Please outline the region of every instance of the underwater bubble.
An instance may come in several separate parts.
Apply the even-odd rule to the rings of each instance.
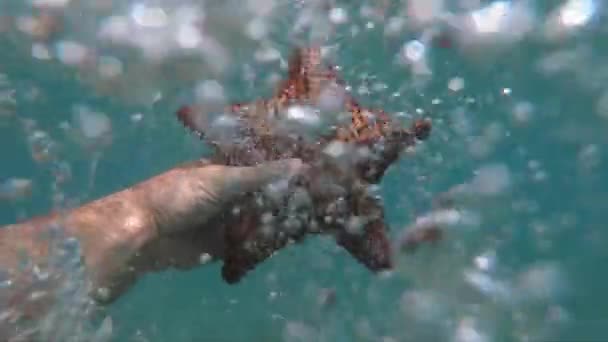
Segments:
[[[30,16],[21,16],[16,19],[15,24],[16,24],[16,28],[22,32],[31,36],[34,36],[37,27],[37,21],[34,17]]]
[[[95,333],[95,334],[92,339],[91,342],[109,342],[112,340],[113,328],[113,322],[110,316],[107,316],[102,322],[99,328]]]
[[[193,25],[188,23],[189,24],[184,24],[180,25],[177,31],[176,36],[177,43],[184,49],[190,49],[195,48],[200,45],[203,39],[200,31],[197,27]]]
[[[447,226],[454,225],[462,221],[462,211],[455,209],[438,209],[440,210],[435,210],[425,215],[420,216],[416,218],[415,223],[415,227]]]
[[[546,54],[538,60],[537,66],[540,71],[547,75],[552,75],[570,71],[571,72],[576,72],[576,69],[586,61],[588,53],[584,48],[575,48],[573,49],[568,49],[560,50]]]
[[[276,61],[280,60],[281,56],[280,52],[276,49],[269,46],[264,46],[256,50],[254,54],[254,58],[258,61],[263,63],[267,63]]]
[[[196,51],[201,51],[207,66],[216,74],[221,73],[230,65],[231,58],[231,54],[227,50],[219,41],[210,36],[206,36],[200,43],[200,48]]]
[[[579,152],[577,157],[578,161],[578,165],[583,169],[588,171],[596,168],[600,165],[601,161],[601,150],[597,144],[589,144],[582,147]]]
[[[284,197],[288,194],[289,188],[289,181],[282,179],[271,183],[267,185],[264,192],[266,196],[276,203],[280,203]]]
[[[272,120],[271,124],[272,124],[279,134],[303,139],[309,142],[316,141],[321,135],[330,130],[331,126],[325,124],[325,118],[322,118],[318,110],[311,106],[295,106],[295,108],[289,108],[285,113],[285,115],[280,115]]]
[[[408,0],[407,3],[407,11],[408,17],[412,18],[416,25],[426,25],[432,22],[440,17],[443,13],[445,0]]]
[[[21,200],[29,197],[32,193],[32,181],[28,179],[22,178],[11,178],[0,183],[0,200]]]
[[[145,116],[141,113],[135,113],[130,116],[131,121],[135,123],[140,122],[144,117]]]
[[[377,337],[375,336],[373,327],[369,319],[363,318],[358,320],[355,324],[354,331],[356,338],[356,340],[371,341],[377,340]]]
[[[222,85],[216,80],[206,80],[201,82],[196,86],[195,90],[195,94],[197,102],[202,103],[205,107],[216,106],[222,106],[226,103],[226,99],[224,89]]]
[[[254,40],[258,40],[259,41],[264,39],[267,35],[269,30],[268,23],[266,19],[262,17],[253,17],[248,23],[245,31],[248,37]]]
[[[472,156],[478,159],[482,159],[487,157],[493,152],[495,145],[494,143],[490,141],[485,137],[478,136],[474,136],[469,139],[468,144],[468,150],[471,155]]]
[[[13,285],[13,280],[12,280],[9,272],[4,270],[0,270],[0,289],[4,289],[9,287]]]
[[[102,113],[92,111],[86,107],[77,105],[74,109],[74,118],[79,129],[85,139],[95,140],[108,135],[111,131],[111,123],[109,117]]]
[[[488,272],[492,271],[495,267],[496,263],[496,252],[492,250],[483,253],[479,255],[474,258],[474,263],[477,268],[481,271]]]
[[[473,270],[464,270],[464,278],[466,282],[482,294],[503,302],[508,303],[511,298],[511,290],[507,285],[495,279],[486,273]]]
[[[448,87],[451,91],[456,92],[460,91],[460,90],[464,89],[465,82],[463,78],[459,77],[453,77],[455,78],[451,78],[448,83]]]
[[[48,11],[40,11],[36,16],[21,16],[16,19],[16,25],[19,30],[28,35],[35,40],[47,42],[63,28],[63,19],[61,15],[47,10]]]
[[[265,16],[270,15],[278,4],[276,0],[248,0],[247,3],[248,10],[252,13],[253,16]]]
[[[46,270],[42,270],[39,266],[35,265],[32,270],[33,275],[34,274],[36,281],[45,281],[49,279],[51,274],[50,271]]]
[[[531,120],[534,110],[534,106],[530,102],[524,101],[519,101],[513,106],[512,113],[513,118],[515,122],[519,124],[523,124],[527,123]]]
[[[506,20],[508,13],[509,15],[510,5],[508,1],[495,1],[484,7],[471,13],[473,21],[478,32],[483,33],[494,33],[501,32],[505,23],[503,20]]]
[[[457,30],[452,31],[458,35],[459,42],[468,47],[493,47],[506,46],[518,42],[529,34],[534,28],[535,19],[534,14],[527,2],[523,1],[518,2],[506,1],[493,1],[480,8],[473,9],[465,14],[453,17],[451,24],[456,26]],[[482,53],[488,51],[481,49],[472,51]]]
[[[275,218],[273,214],[270,212],[266,212],[261,215],[260,221],[263,225],[267,225],[272,223],[273,222]]]
[[[104,79],[110,79],[115,78],[119,76],[123,73],[123,66],[122,62],[118,59],[114,57],[110,56],[101,56],[99,59],[98,68],[98,72],[100,76]]]
[[[404,18],[397,16],[389,18],[385,24],[385,30],[384,34],[391,37],[397,36],[404,30],[406,22]]]
[[[496,195],[506,190],[511,184],[511,177],[510,172],[507,166],[503,164],[491,164],[482,167],[476,171],[476,174],[471,183],[472,188],[478,193],[485,195]]]
[[[286,323],[283,335],[285,342],[302,342],[317,341],[319,336],[315,329],[309,325],[303,322],[295,321],[291,321]]]
[[[569,26],[581,26],[587,23],[591,17],[595,14],[596,7],[595,0],[570,0],[564,3],[560,9],[560,15],[561,21],[564,25]]]
[[[418,40],[412,40],[403,45],[401,52],[401,61],[405,62],[405,64],[409,66],[412,73],[417,76],[430,76],[432,72],[427,62],[426,54],[426,46],[422,41]],[[429,78],[423,77],[419,77],[414,81],[421,85],[420,82],[423,82]]]
[[[59,41],[55,46],[57,58],[66,65],[75,66],[83,64],[90,53],[90,51],[87,47],[80,43],[73,41]]]
[[[101,300],[103,303],[111,298],[111,291],[109,288],[105,287],[98,287],[95,291],[95,296]]]
[[[279,293],[276,291],[270,291],[268,295],[268,297],[269,301],[273,301],[277,299],[279,297]]]
[[[519,276],[517,284],[518,284],[519,295],[525,299],[547,301],[553,301],[565,291],[565,278],[562,270],[557,263],[546,262],[531,266]]]
[[[300,232],[304,229],[304,226],[302,222],[296,217],[292,215],[291,215],[285,219],[283,223],[283,227],[286,232],[291,235],[294,235]]]
[[[364,228],[367,221],[368,220],[364,217],[353,215],[349,217],[345,227],[347,232],[351,234],[358,235],[363,233],[364,232]]]
[[[202,265],[204,265],[210,262],[212,259],[211,255],[207,253],[202,253],[199,257],[199,263]]]
[[[36,7],[47,8],[54,8],[52,7],[58,8],[62,8],[68,5],[71,1],[72,0],[32,0],[32,6]]]
[[[33,159],[37,162],[41,163],[48,162],[54,159],[56,144],[46,132],[34,128],[31,132],[28,132],[28,142],[31,154]]]
[[[389,87],[386,83],[378,81],[378,82],[373,83],[371,87],[372,93],[377,94],[382,92],[388,89]]]
[[[347,11],[345,9],[338,7],[333,7],[329,12],[329,20],[334,24],[339,25],[347,23],[349,19]]]
[[[310,129],[319,127],[321,120],[320,116],[317,110],[312,107],[308,106],[301,106],[297,105],[295,106],[291,106],[287,109],[286,118],[294,127],[301,126],[299,127]]]
[[[136,342],[148,342],[150,341],[143,332],[139,329],[137,329],[133,336],[131,341]]]
[[[369,95],[372,93],[366,84],[363,84],[359,86],[357,90],[357,94],[363,96]]]
[[[419,290],[411,290],[403,293],[400,300],[400,307],[403,313],[412,318],[426,322],[438,322],[446,315],[445,308],[441,300],[433,293],[429,291]]]
[[[222,145],[232,145],[239,136],[241,126],[239,122],[235,117],[225,114],[221,114],[214,119],[211,123],[210,128],[208,135],[213,141]]]
[[[455,342],[483,342],[490,341],[489,337],[479,330],[478,325],[475,318],[471,317],[465,317],[458,322],[456,329],[454,333],[452,341]]]
[[[426,49],[424,44],[418,40],[412,40],[404,45],[402,52],[407,61],[413,62],[417,62],[423,59],[426,53]]]
[[[325,148],[323,152],[333,158],[338,158],[342,157],[350,151],[348,144],[343,142],[337,141],[333,141]]]
[[[544,24],[544,33],[546,38],[551,41],[563,38],[583,27],[590,22],[597,12],[597,1],[593,0],[567,0],[549,14]]]
[[[260,227],[260,231],[261,235],[265,237],[274,238],[276,231],[275,225],[269,224],[265,224]]]
[[[0,323],[3,323],[9,321],[7,320],[12,320],[12,318],[15,314],[15,310],[13,309],[8,309],[0,311]]]
[[[337,113],[341,111],[346,98],[346,91],[343,87],[333,82],[323,88],[320,93],[317,105],[322,113],[327,113],[333,116],[337,116]]]
[[[397,342],[399,341],[395,338],[390,336],[382,336],[380,340],[380,342]]]
[[[601,117],[605,119],[608,119],[608,91],[604,90],[597,101],[595,108],[596,113]]]
[[[143,27],[154,28],[161,28],[167,25],[168,21],[167,15],[163,9],[159,7],[155,7],[147,6],[143,3],[136,3],[133,7],[131,12],[131,16],[135,22],[139,25]]]
[[[299,187],[294,190],[290,198],[289,205],[292,209],[309,208],[312,206],[312,200],[307,190],[303,188]]]
[[[34,291],[30,293],[28,297],[28,301],[34,302],[45,298],[47,295],[48,297],[48,292],[46,291]]]
[[[42,60],[48,60],[52,58],[51,53],[46,45],[47,44],[39,43],[35,43],[33,44],[32,45],[31,54],[34,58]]]
[[[98,33],[98,38],[102,40],[106,40],[115,43],[126,43],[130,42],[132,32],[130,23],[128,18],[124,16],[111,16],[106,18],[102,19]]]

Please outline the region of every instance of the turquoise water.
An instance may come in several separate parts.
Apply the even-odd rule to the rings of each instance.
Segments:
[[[434,120],[432,137],[417,149],[416,155],[404,155],[383,180],[381,191],[394,238],[411,225],[417,217],[431,210],[435,198],[457,185],[471,181],[476,172],[490,172],[485,186],[508,181],[496,194],[477,195],[459,205],[476,218],[475,223],[450,227],[443,242],[400,257],[397,270],[389,275],[373,276],[327,238],[312,237],[303,244],[285,249],[233,287],[221,281],[219,263],[188,272],[169,271],[145,276],[122,298],[102,313],[113,319],[113,341],[527,341],[606,341],[608,296],[603,293],[608,283],[604,274],[607,237],[604,225],[606,218],[606,115],[601,103],[608,73],[604,61],[602,14],[598,15],[582,32],[553,44],[528,38],[493,54],[490,47],[474,54],[458,49],[457,42],[444,46],[429,44],[428,63],[434,71],[428,81],[418,85],[409,69],[393,61],[406,41],[420,37],[420,31],[411,30],[389,40],[383,34],[383,21],[353,37],[345,28],[330,40],[340,46],[335,56],[353,90],[368,85],[370,93],[358,96],[364,104],[406,114],[405,122],[416,115],[417,107]],[[0,72],[7,75],[16,98],[15,115],[0,119],[0,180],[19,177],[33,180],[33,195],[18,202],[0,202],[0,225],[47,212],[53,205],[53,170],[62,165],[70,170],[71,179],[59,189],[68,201],[80,202],[97,198],[162,172],[180,162],[204,155],[206,147],[179,125],[171,114],[191,85],[174,78],[150,76],[145,86],[163,88],[161,99],[135,101],[139,89],[126,87],[121,94],[107,94],[97,89],[73,67],[31,58],[30,43],[14,33],[0,36]],[[74,104],[84,104],[108,116],[112,123],[112,144],[100,150],[100,160],[92,167],[94,158],[58,126],[64,121],[71,121]],[[242,72],[242,65],[250,62],[253,50],[236,42],[227,50],[234,55],[229,71],[220,79],[229,99],[241,101],[270,93],[272,88],[262,81],[265,73],[279,70],[276,65],[258,66],[257,79],[250,83]],[[55,163],[41,165],[33,162],[26,137],[16,118],[30,117],[60,145]],[[67,37],[80,37],[94,45],[95,39],[73,27],[84,20],[72,16]],[[291,41],[277,29],[273,40],[282,54],[288,53]],[[325,289],[335,290],[336,303],[325,308],[317,302]],[[454,76],[464,79],[464,89],[454,92],[446,86]],[[542,67],[559,51],[571,54],[551,64],[557,72]],[[366,22],[352,6],[353,22]],[[513,112],[532,107],[528,119]],[[480,271],[483,260],[491,260],[489,272]],[[140,121],[131,120],[135,112],[143,115]],[[384,90],[373,86],[380,81],[387,86]]]

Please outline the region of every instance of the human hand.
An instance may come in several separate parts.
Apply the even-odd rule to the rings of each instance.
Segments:
[[[119,233],[128,229],[121,229],[120,225],[114,228],[123,238],[104,249],[101,266],[97,273],[107,275],[99,277],[98,288],[104,288],[111,291],[109,301],[125,290],[142,273],[170,268],[188,269],[208,261],[222,259],[224,255],[224,225],[222,221],[225,214],[229,214],[235,203],[246,194],[260,190],[276,181],[286,180],[299,173],[307,167],[298,159],[287,159],[262,164],[250,167],[236,167],[214,164],[204,160],[188,163],[170,170],[127,189],[124,194],[120,193],[111,196],[124,197],[119,199],[137,207],[145,217],[145,224],[134,233]],[[126,245],[128,257],[116,257],[124,254]]]
[[[189,163],[175,168],[140,185],[146,194],[145,206],[154,220],[156,233],[152,242],[143,247],[148,263],[154,259],[155,267],[163,268],[169,266],[183,268],[192,266],[208,256],[214,259],[221,259],[223,255],[223,226],[216,221],[224,214],[231,209],[233,204],[247,193],[260,190],[276,181],[287,180],[304,169],[303,163],[297,158],[259,164],[253,167],[236,167],[213,164],[204,160]]]

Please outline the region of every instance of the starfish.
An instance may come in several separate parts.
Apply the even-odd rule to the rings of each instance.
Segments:
[[[279,84],[273,96],[245,104],[236,104],[226,107],[225,114],[239,122],[240,140],[227,144],[209,138],[210,129],[205,123],[204,109],[186,105],[177,111],[177,117],[184,125],[215,148],[210,162],[240,166],[285,158],[299,158],[311,166],[306,173],[287,184],[288,198],[278,198],[267,193],[245,194],[243,200],[221,219],[225,228],[225,251],[222,275],[227,283],[236,283],[251,269],[288,244],[301,241],[307,234],[333,234],[335,241],[371,271],[380,271],[392,268],[391,246],[387,235],[388,227],[384,219],[384,210],[380,200],[369,191],[370,185],[379,183],[388,168],[396,161],[403,150],[429,137],[431,122],[425,119],[415,121],[410,128],[404,128],[383,111],[364,108],[349,94],[344,82],[338,76],[336,67],[325,64],[319,47],[296,48],[288,63],[288,77]],[[310,106],[317,109],[322,98],[335,93],[339,110],[348,114],[350,121],[336,126],[313,141],[296,134],[282,131],[279,124],[293,106]],[[336,153],[347,150],[353,153]]]

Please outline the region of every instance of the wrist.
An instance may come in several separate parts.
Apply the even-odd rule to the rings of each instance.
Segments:
[[[116,297],[126,289],[126,284],[130,284],[136,276],[137,271],[130,266],[131,262],[145,245],[149,244],[156,236],[156,226],[146,206],[141,192],[133,188],[129,188],[86,204],[69,212],[64,217],[64,226],[67,234],[76,238],[80,244],[86,266],[91,282],[93,294],[108,294],[94,296],[101,301],[106,301]]]

